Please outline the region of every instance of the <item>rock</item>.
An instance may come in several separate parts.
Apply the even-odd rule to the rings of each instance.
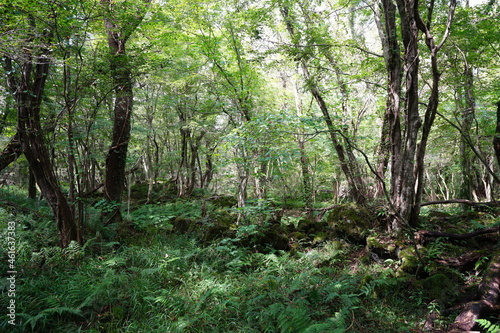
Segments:
[[[345,205],[339,206],[330,211],[327,218],[327,224],[332,229],[334,237],[345,238],[357,243],[364,243],[368,234],[375,226],[375,221],[372,215],[368,211],[367,209],[358,207],[351,204],[349,205]]]

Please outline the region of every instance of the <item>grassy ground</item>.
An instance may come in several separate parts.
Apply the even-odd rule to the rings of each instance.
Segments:
[[[8,208],[0,208],[0,233],[5,237],[10,222],[16,223],[16,283],[15,287],[16,327],[9,324],[9,318],[1,313],[0,331],[13,332],[215,332],[308,332],[419,332],[430,312],[442,309],[470,276],[454,271],[455,280],[448,276],[451,285],[438,285],[439,293],[429,291],[430,286],[424,278],[401,272],[397,260],[373,261],[363,246],[342,240],[327,239],[313,245],[303,244],[287,251],[243,245],[237,233],[208,242],[195,232],[179,233],[172,232],[172,206],[164,205],[151,207],[149,216],[142,211],[138,224],[132,225],[126,238],[105,242],[103,235],[115,232],[94,226],[92,237],[82,246],[75,243],[63,250],[57,247],[57,233],[50,216],[40,215],[41,207],[31,215]],[[1,307],[4,311],[12,298],[8,296],[7,252],[4,246],[2,253]],[[453,318],[452,314],[433,323],[437,331]],[[13,196],[10,201],[34,209],[33,204]],[[186,214],[196,209],[189,201],[182,211]],[[433,255],[449,248],[436,248]]]

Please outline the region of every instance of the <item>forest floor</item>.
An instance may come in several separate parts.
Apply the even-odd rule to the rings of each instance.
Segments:
[[[4,311],[13,299],[15,303],[14,320],[2,312],[0,331],[5,332],[256,332],[359,332],[446,332],[461,310],[460,306],[474,299],[483,275],[498,248],[498,231],[463,240],[437,237],[419,243],[411,232],[397,237],[382,232],[377,225],[383,217],[381,209],[363,210],[350,205],[331,206],[321,219],[307,221],[298,205],[281,206],[267,202],[256,202],[241,210],[231,207],[231,198],[215,197],[132,205],[124,214],[126,222],[119,226],[102,226],[99,208],[89,207],[86,211],[86,238],[83,245],[73,243],[66,249],[59,248],[57,230],[44,202],[27,200],[22,192],[0,190],[0,238],[5,239],[15,224],[15,261],[9,261],[8,245],[1,245],[1,306]],[[498,215],[495,211],[462,213],[457,207],[444,210],[424,210],[419,229],[453,233],[464,233],[498,225]],[[482,316],[476,329],[492,333],[498,329],[498,312],[490,311]],[[10,293],[12,286],[10,263],[15,267],[15,296]],[[234,223],[240,213],[240,224]]]

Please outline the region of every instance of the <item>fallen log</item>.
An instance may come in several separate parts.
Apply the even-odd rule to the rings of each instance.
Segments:
[[[494,233],[500,231],[500,224],[493,227],[476,230],[472,232],[466,233],[455,233],[441,232],[435,231],[423,230],[416,232],[415,236],[417,240],[421,243],[426,243],[429,238],[434,238],[445,237],[451,240],[465,240],[482,235]]]
[[[476,320],[480,318],[482,312],[487,311],[493,311],[498,301],[500,294],[500,254],[498,251],[491,261],[481,283],[478,288],[479,300],[465,304],[460,313],[456,318],[454,322],[449,328],[449,332],[467,332],[472,330],[477,325]]]
[[[425,202],[420,204],[420,207],[431,205],[446,204],[464,204],[469,206],[478,207],[500,207],[500,202],[496,201],[484,202],[478,202],[472,201],[465,199],[453,199],[451,200],[441,200]]]
[[[469,251],[457,257],[439,258],[434,261],[437,263],[451,267],[459,270],[466,266],[471,266],[475,263],[481,258],[485,256],[484,251]]]

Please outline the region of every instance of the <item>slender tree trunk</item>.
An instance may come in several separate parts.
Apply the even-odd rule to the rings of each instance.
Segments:
[[[342,143],[342,138],[339,139],[338,131],[333,122],[328,108],[323,96],[314,81],[310,73],[306,60],[302,58],[297,59],[301,67],[304,77],[308,83],[308,88],[318,105],[322,113],[329,132],[331,142],[335,149],[343,172],[346,178],[351,196],[357,204],[364,204],[367,198],[367,194],[364,181],[361,175],[360,171],[349,144],[345,146]],[[280,3],[280,11],[284,19],[288,33],[291,39],[295,41],[295,29],[292,16],[290,12],[288,4]]]
[[[500,101],[498,102],[497,103],[497,110],[496,115],[497,115],[496,119],[497,123],[496,125],[495,136],[493,142],[493,146],[497,160],[498,165],[500,166]]]
[[[465,106],[462,112],[462,122],[461,127],[463,132],[469,135],[471,130],[475,112],[475,100],[473,90],[474,79],[473,76],[472,69],[467,62],[465,58],[465,64],[464,75],[465,81],[464,88]],[[472,168],[471,166],[473,157],[464,136],[461,134],[460,147],[460,156],[462,180],[460,190],[460,197],[464,199],[471,200],[472,198]],[[462,210],[468,210],[471,208],[466,205],[462,205]]]
[[[438,61],[437,55],[448,37],[456,6],[456,0],[451,0],[448,14],[447,27],[439,44],[436,44],[433,36],[430,31],[430,22],[424,23],[418,13],[418,2],[417,0],[415,10],[416,16],[415,20],[418,27],[425,35],[425,41],[430,53],[432,81],[430,96],[428,100],[423,123],[421,137],[416,152],[416,161],[414,173],[416,186],[414,202],[411,209],[409,224],[413,226],[417,224],[420,211],[420,204],[424,187],[424,167],[424,161],[426,153],[428,139],[435,119],[437,114],[437,110],[439,102],[439,86],[441,74],[438,68]],[[429,8],[429,17],[433,14]]]
[[[401,107],[402,75],[402,68],[400,50],[397,34],[396,15],[396,6],[392,0],[381,0],[383,10],[381,14],[376,3],[374,7],[377,25],[382,42],[384,58],[387,72],[387,86],[386,109],[383,118],[383,122],[380,142],[377,155],[377,173],[381,180],[385,180],[385,174],[389,163],[390,157],[401,151],[401,140],[400,117]],[[383,194],[384,185],[379,181],[375,187],[375,196]],[[397,162],[392,159],[394,165]]]

